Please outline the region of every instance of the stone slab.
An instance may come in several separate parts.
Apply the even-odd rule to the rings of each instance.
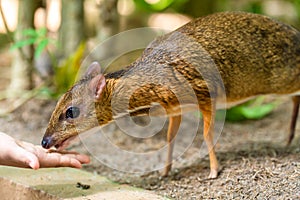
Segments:
[[[104,177],[81,170],[70,168],[52,168],[35,170],[29,169],[24,169],[12,167],[0,166],[0,199],[5,200],[56,200],[60,199],[81,200],[125,200],[159,200],[168,199],[147,191],[126,185],[121,185],[113,182]]]

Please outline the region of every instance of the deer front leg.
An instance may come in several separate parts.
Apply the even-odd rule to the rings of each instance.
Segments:
[[[178,131],[181,121],[181,115],[177,115],[179,116],[173,116],[169,117],[169,123],[167,135],[168,149],[167,159],[163,176],[167,176],[170,170],[171,170],[172,164],[172,156],[174,145],[175,140],[174,139]]]
[[[203,132],[204,138],[205,141],[208,149],[210,162],[210,173],[208,177],[210,179],[212,179],[217,178],[218,174],[218,163],[214,149],[214,145],[213,140],[214,130],[215,112],[215,107],[214,105],[209,107],[212,107],[208,109],[206,108],[201,110],[203,116],[204,128]]]
[[[293,108],[291,122],[290,127],[290,131],[287,145],[291,145],[290,144],[292,141],[294,137],[296,125],[299,111],[300,97],[300,96],[294,96],[292,100],[293,100]]]

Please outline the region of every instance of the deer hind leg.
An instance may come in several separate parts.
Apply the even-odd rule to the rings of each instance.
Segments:
[[[288,143],[286,144],[290,145],[293,139],[294,138],[296,125],[299,111],[300,97],[300,96],[295,96],[292,98],[293,102],[293,108],[291,122],[290,127],[290,131],[288,141]]]
[[[213,140],[214,132],[214,126],[216,109],[214,104],[213,104],[201,109],[201,106],[200,109],[201,111],[203,116],[204,128],[203,133],[205,142],[206,142],[209,154],[210,164],[210,173],[208,177],[210,179],[212,179],[217,178],[218,174],[218,161],[215,153]]]
[[[179,116],[173,116],[169,117],[169,123],[167,135],[168,149],[167,159],[163,176],[167,176],[170,170],[171,170],[172,164],[172,157],[174,145],[175,140],[174,139],[178,131],[181,121],[181,115],[177,115]]]

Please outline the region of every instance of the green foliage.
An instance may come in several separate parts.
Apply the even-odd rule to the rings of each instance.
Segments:
[[[224,114],[226,114],[226,118],[225,116],[226,121],[235,122],[237,122],[247,120],[258,120],[263,118],[270,114],[278,104],[276,101],[265,103],[264,101],[265,97],[262,96],[255,99],[248,101],[245,103],[236,106],[226,110],[226,112],[223,110],[218,110],[216,114],[216,120],[223,120],[224,118]],[[202,119],[202,115],[201,112],[198,112],[194,114]]]
[[[61,65],[54,67],[55,73],[54,77],[56,89],[55,95],[57,96],[65,92],[66,91],[74,84],[77,73],[79,72],[81,61],[84,55],[85,48],[85,44],[86,43],[82,42],[74,53],[64,60]]]
[[[246,11],[254,13],[263,14],[262,2],[260,1],[252,1],[254,2],[249,2],[249,3],[246,8]]]
[[[37,96],[40,98],[45,99],[54,99],[52,98],[56,99],[59,95],[48,86],[44,85],[46,86],[44,86],[40,88],[39,89]]]
[[[55,98],[70,88],[74,84],[76,76],[79,70],[81,61],[83,57],[85,49],[85,43],[81,43],[75,52],[63,61],[61,65],[57,65],[57,59],[49,53],[52,59],[52,65],[53,63],[55,73],[53,79],[55,87],[53,91],[49,86],[44,86],[39,89],[39,96],[49,98]],[[47,28],[42,28],[40,29],[27,29],[23,30],[21,34],[23,35],[24,39],[16,42],[12,45],[10,49],[13,50],[24,47],[30,45],[34,45],[35,48],[34,55],[35,58],[39,57],[41,54],[50,43],[54,43],[54,40],[47,37]]]
[[[152,12],[157,12],[162,11],[174,5],[181,5],[188,0],[160,0],[154,3],[148,3],[147,1],[143,0],[134,0],[135,4],[139,7],[145,10]]]
[[[55,41],[47,37],[47,29],[45,28],[35,29],[29,28],[31,29],[27,29],[23,30],[21,34],[23,35],[25,39],[23,40],[17,41],[12,45],[10,49],[13,50],[24,47],[30,45],[35,45],[34,57],[36,58],[40,56],[43,51],[51,41],[53,44],[54,42]]]
[[[236,121],[240,121],[248,119],[256,120],[254,119],[260,119],[266,116],[271,113],[272,110],[276,107],[277,103],[275,102],[268,103],[264,103],[264,97],[259,97],[257,98],[249,101],[243,104],[234,107],[227,110],[226,115],[226,120],[235,122]]]
[[[299,23],[300,19],[300,0],[290,0],[293,4],[293,5],[297,12],[298,18],[298,22],[297,27],[299,31],[300,25],[300,21]]]
[[[81,61],[84,55],[85,48],[85,44],[86,43],[82,42],[74,53],[72,54],[63,61],[62,61],[60,65],[54,64],[57,62],[55,61],[53,62],[54,66],[54,75],[52,78],[51,83],[55,82],[54,83],[54,88],[47,85],[44,86],[39,89],[38,96],[42,98],[57,98],[62,94],[64,93],[74,84],[77,73],[78,74],[80,67]]]

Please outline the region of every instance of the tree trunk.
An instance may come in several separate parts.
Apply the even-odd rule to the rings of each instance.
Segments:
[[[97,42],[101,43],[102,42],[107,39],[111,36],[119,32],[119,16],[117,10],[117,0],[101,0],[99,6],[99,12],[100,22],[97,31]],[[119,49],[119,42],[116,38],[113,40],[109,40],[109,42],[105,44],[110,46],[106,48],[105,49],[103,45],[100,47],[99,45],[100,48],[95,48],[92,56],[91,59],[96,60],[101,60],[109,58],[113,56]]]
[[[79,45],[81,41],[85,38],[84,33],[84,9],[83,0],[62,0],[62,21],[59,34],[60,43],[62,50],[61,54],[62,53],[63,58],[67,57],[75,51]]]
[[[9,88],[9,90],[12,94],[21,92],[25,90],[31,89],[33,86],[32,74],[33,70],[33,60],[34,50],[32,45],[29,45],[22,48],[22,53],[15,49],[14,55],[14,59],[12,64],[11,77],[11,82]],[[18,10],[18,23],[14,38],[15,41],[17,42],[24,39],[22,32],[24,29],[33,28],[34,26],[34,13],[38,6],[38,0],[20,0]]]
[[[98,33],[98,38],[101,42],[102,41],[115,34],[118,33],[119,27],[119,17],[117,9],[117,4],[118,0],[104,0],[100,2],[99,10],[100,8],[100,29]]]

